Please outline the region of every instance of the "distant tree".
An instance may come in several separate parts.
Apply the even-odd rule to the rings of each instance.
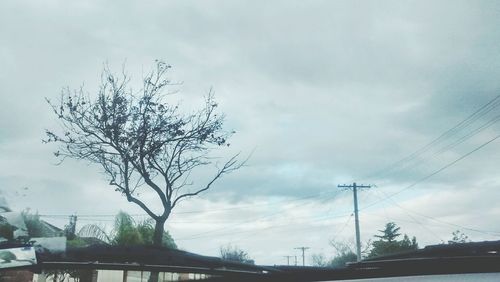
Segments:
[[[329,266],[329,262],[327,258],[326,258],[324,254],[319,253],[317,254],[313,254],[312,257],[312,265],[314,266],[323,267],[327,267]]]
[[[135,225],[133,218],[125,212],[119,212],[115,217],[114,228],[111,243],[114,245],[139,245],[144,244],[144,240],[141,235],[138,229]]]
[[[80,228],[80,229],[76,234],[75,238],[67,241],[67,245],[73,247],[86,247],[98,243],[112,244],[113,238],[111,237],[112,235],[107,233],[104,227],[96,224],[86,224]]]
[[[393,242],[397,237],[401,235],[401,234],[397,232],[401,229],[400,228],[399,226],[398,228],[394,222],[390,222],[385,225],[385,229],[384,230],[380,230],[378,231],[382,233],[382,235],[375,235],[374,237],[381,239],[382,241]]]
[[[49,236],[46,231],[38,213],[34,213],[30,212],[31,211],[27,209],[22,212],[22,214],[27,230],[30,237],[44,237]]]
[[[347,263],[352,262],[356,262],[357,260],[357,256],[355,253],[351,252],[349,252],[335,257],[331,260],[330,265],[332,267],[342,267],[346,266]]]
[[[220,255],[222,259],[232,261],[243,263],[252,264],[254,264],[254,260],[250,258],[247,252],[243,250],[236,246],[228,245],[220,247]]]
[[[330,240],[330,244],[336,251],[336,256],[331,260],[330,265],[332,267],[341,267],[345,266],[347,262],[353,262],[357,261],[357,256],[354,252],[350,245],[344,242],[337,242],[332,240],[331,242]]]
[[[380,239],[375,241],[372,244],[372,248],[368,256],[369,258],[392,254],[404,252],[418,249],[418,245],[416,237],[409,238],[405,233],[402,240],[396,240],[401,234],[397,232],[401,229],[394,223],[389,221],[386,225],[384,230],[378,230],[383,234],[373,236]]]
[[[74,246],[80,246],[79,237],[89,237],[97,239],[113,245],[119,245],[123,246],[128,245],[153,245],[154,227],[152,220],[148,220],[136,222],[130,215],[124,212],[120,212],[115,216],[115,220],[113,229],[108,235],[103,227],[93,224],[89,224],[82,227],[78,233],[75,242],[67,241]],[[164,231],[162,242],[162,246],[175,249],[178,248],[174,241],[174,240],[168,232]]]
[[[404,234],[403,239],[403,240],[399,242],[402,249],[409,250],[414,250],[418,249],[418,244],[414,235],[410,241],[410,237],[409,239],[408,235]]]
[[[327,259],[323,254],[314,254],[312,258],[314,266],[327,267],[332,267],[336,268],[343,267],[349,262],[353,262],[357,261],[357,255],[353,251],[351,247],[348,243],[335,241],[331,240],[330,244],[335,250],[335,255],[331,259]]]
[[[74,91],[67,89],[63,90],[60,101],[55,103],[48,101],[62,128],[58,131],[47,130],[44,142],[60,144],[59,150],[54,153],[62,161],[66,158],[85,160],[100,166],[110,184],[130,202],[140,206],[154,221],[153,245],[163,245],[164,226],[172,211],[181,201],[199,194],[211,188],[215,181],[224,175],[241,167],[242,163],[237,161],[237,154],[219,165],[210,153],[217,148],[228,146],[228,139],[233,133],[223,130],[224,115],[216,113],[217,104],[210,92],[203,108],[190,114],[184,114],[180,112],[178,105],[170,103],[166,100],[173,91],[166,91],[172,84],[166,77],[170,66],[161,61],[157,61],[152,71],[143,77],[141,90],[133,92],[129,85],[130,79],[123,70],[122,75],[115,75],[106,66],[102,72],[100,88],[94,99],[82,89]],[[193,184],[191,176],[195,169],[212,165],[216,167],[214,174],[202,185]],[[156,213],[139,194],[140,189],[154,193],[162,205],[162,210]]]
[[[14,226],[13,226],[7,222],[8,221],[0,217],[0,241],[6,241],[4,240],[11,241],[12,241],[14,237],[13,235],[14,233]]]
[[[448,244],[465,243],[470,242],[470,241],[467,235],[460,231],[461,230],[455,230],[457,231],[452,232],[452,239],[448,241]]]
[[[112,244],[117,245],[153,245],[154,235],[154,225],[152,220],[146,220],[136,223],[131,216],[124,212],[120,212],[115,218],[115,224],[114,231],[112,237]],[[162,238],[162,246],[172,248],[177,248],[177,247],[173,239],[168,232],[164,231]]]

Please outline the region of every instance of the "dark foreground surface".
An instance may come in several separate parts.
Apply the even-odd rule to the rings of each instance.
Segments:
[[[377,258],[349,264],[342,268],[300,267],[296,266],[262,266],[226,261],[216,257],[203,256],[183,251],[164,248],[156,248],[149,246],[134,246],[126,247],[99,245],[82,248],[71,248],[62,253],[57,254],[41,251],[37,251],[37,264],[8,271],[13,275],[23,275],[27,272],[38,273],[47,273],[63,270],[113,270],[166,272],[183,274],[204,274],[204,281],[325,281],[352,280],[397,281],[403,279],[421,281],[500,281],[500,241],[428,246],[416,251]],[[181,278],[188,279],[186,275]]]

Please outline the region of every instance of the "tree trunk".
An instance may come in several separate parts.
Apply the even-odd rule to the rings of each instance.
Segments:
[[[157,220],[156,221],[154,234],[153,241],[153,245],[156,246],[162,246],[162,242],[164,231],[164,227],[166,220],[166,219],[161,218]]]
[[[155,228],[153,240],[153,245],[159,247],[163,246],[162,245],[164,230],[164,226],[166,221],[166,217],[162,217],[158,219],[157,219],[155,224]],[[155,271],[151,273],[148,282],[158,282],[159,276],[159,272]]]

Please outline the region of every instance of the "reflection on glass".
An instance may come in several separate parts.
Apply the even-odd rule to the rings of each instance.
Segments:
[[[33,247],[17,247],[19,248],[0,249],[0,268],[9,268],[23,266],[32,265],[36,264],[36,256],[35,251]]]

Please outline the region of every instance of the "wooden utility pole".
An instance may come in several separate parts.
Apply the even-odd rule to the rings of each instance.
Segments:
[[[287,260],[287,264],[289,267],[290,263],[290,258],[294,256],[286,255],[288,256],[284,256]]]
[[[355,220],[356,240],[356,249],[357,261],[361,261],[361,247],[360,232],[359,221],[358,210],[357,189],[366,188],[371,188],[371,185],[357,185],[355,182],[351,185],[342,184],[344,185],[338,185],[338,188],[352,189],[353,193],[354,207]]]
[[[309,249],[309,247],[298,247],[294,249],[298,249],[302,250],[302,254],[303,266],[305,266],[305,250]]]

